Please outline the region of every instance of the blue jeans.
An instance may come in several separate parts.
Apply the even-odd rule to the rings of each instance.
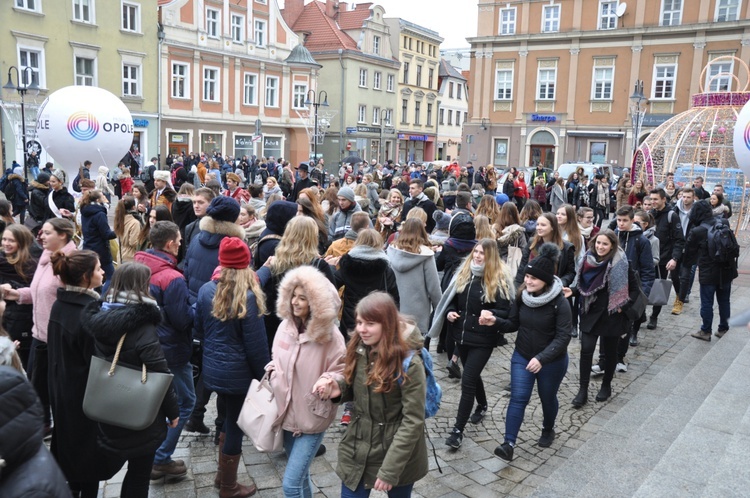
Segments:
[[[298,437],[294,437],[292,432],[284,430],[283,435],[284,449],[288,457],[283,479],[283,492],[285,498],[312,498],[313,494],[309,468],[323,439],[325,432],[314,434],[303,434]]]
[[[712,331],[714,295],[718,303],[719,313],[719,323],[718,330],[725,331],[729,329],[728,322],[730,315],[730,303],[731,283],[727,283],[722,287],[715,285],[700,284],[700,313],[702,320],[701,331],[706,332],[710,334]]]
[[[166,439],[162,442],[161,446],[157,449],[154,460],[154,464],[167,464],[172,461],[171,457],[175,449],[183,428],[192,413],[196,398],[193,382],[193,372],[191,363],[180,366],[171,366],[170,369],[174,376],[172,384],[178,398],[179,412],[179,420],[178,425],[174,428],[168,428]]]
[[[40,171],[39,166],[30,166],[29,168],[29,172],[35,181],[38,177],[38,175]]]
[[[542,369],[535,375],[525,369],[529,362],[515,350],[511,359],[511,396],[506,415],[506,424],[505,441],[515,444],[524,417],[525,409],[529,402],[534,385],[536,383],[543,410],[543,430],[553,429],[559,406],[557,396],[560,385],[567,371],[568,363],[568,357],[567,353],[562,357],[552,362],[542,365]]]
[[[371,489],[365,489],[364,485],[364,481],[361,480],[356,490],[351,490],[342,483],[341,498],[365,498],[370,497]],[[414,484],[410,484],[394,487],[387,493],[390,498],[407,498],[411,497],[412,491]]]

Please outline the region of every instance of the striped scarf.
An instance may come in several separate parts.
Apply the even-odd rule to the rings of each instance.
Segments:
[[[629,264],[623,249],[617,248],[613,256],[598,262],[593,251],[588,251],[583,259],[578,273],[580,277],[579,284],[579,293],[582,297],[581,310],[582,314],[587,313],[596,299],[596,293],[606,286],[608,291],[609,299],[607,307],[609,314],[613,314],[628,302],[629,298],[628,277]]]

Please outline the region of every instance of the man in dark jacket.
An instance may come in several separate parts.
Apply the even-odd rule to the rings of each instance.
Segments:
[[[20,223],[24,224],[25,217],[27,206],[29,202],[28,191],[23,174],[23,168],[17,166],[8,177],[8,185],[4,191],[13,207],[13,211],[12,216],[19,216]]]
[[[709,199],[711,194],[704,189],[703,185],[704,179],[700,175],[694,179],[693,183],[693,187],[695,194],[696,200],[700,200]]]
[[[337,198],[339,206],[339,211],[332,216],[329,223],[329,228],[328,241],[331,243],[343,237],[351,227],[351,218],[354,213],[362,211],[360,205],[356,202],[354,191],[349,187],[344,186],[337,192]],[[402,215],[404,220],[406,217],[406,206]]]
[[[716,334],[717,338],[721,338],[729,329],[731,283],[738,275],[737,267],[738,247],[731,260],[725,262],[719,261],[709,252],[709,229],[718,223],[727,223],[714,217],[710,204],[705,199],[694,204],[691,215],[695,227],[689,232],[685,247],[685,253],[684,257],[686,264],[697,263],[699,272],[699,282],[701,306],[700,311],[702,322],[700,330],[691,334],[692,337],[710,342],[712,331],[714,297],[718,303],[719,315],[719,325]]]
[[[28,213],[34,220],[37,227],[33,232],[35,236],[38,231],[38,226],[44,221],[47,208],[49,189],[48,183],[51,175],[43,171],[41,171],[36,180],[31,180],[31,184],[29,190],[29,198]]]
[[[436,208],[435,204],[423,193],[424,187],[424,183],[418,179],[412,179],[409,183],[409,199],[404,203],[403,218],[406,221],[408,213],[413,207],[419,207],[423,209],[427,215],[426,230],[429,235],[434,229],[435,225],[435,221],[432,216]]]
[[[135,261],[147,265],[151,270],[150,291],[162,312],[163,319],[157,328],[160,343],[170,370],[174,376],[172,383],[178,398],[180,409],[179,424],[174,428],[168,428],[167,437],[156,452],[150,479],[158,479],[164,476],[174,478],[183,476],[188,472],[184,461],[171,459],[184,426],[193,412],[196,397],[193,381],[193,370],[190,360],[192,353],[192,340],[193,310],[189,303],[189,294],[185,278],[176,266],[181,239],[179,228],[175,223],[168,221],[158,221],[150,228],[149,239],[153,248],[135,255]]]
[[[308,174],[309,170],[309,167],[307,163],[301,163],[298,168],[297,171],[299,175],[299,179],[295,182],[291,193],[288,200],[292,202],[296,202],[299,194],[303,189],[313,186],[312,180],[310,179]]]

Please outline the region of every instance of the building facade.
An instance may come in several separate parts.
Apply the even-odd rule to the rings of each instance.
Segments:
[[[461,152],[462,130],[462,125],[468,118],[468,88],[466,78],[445,59],[441,59],[438,74],[438,92],[439,98],[436,159],[449,161],[457,158]]]
[[[135,133],[131,150],[134,154],[151,157],[158,153],[159,125],[158,120],[157,75],[158,59],[157,12],[151,3],[138,0],[111,1],[107,0],[11,0],[0,2],[0,16],[6,29],[0,33],[0,73],[5,77],[10,66],[16,66],[21,72],[21,87],[29,83],[28,74],[39,87],[39,93],[29,91],[24,97],[24,110],[26,125],[26,142],[29,150],[41,147],[36,140],[36,116],[40,104],[55,90],[72,85],[94,86],[106,89],[121,99],[132,113]],[[24,155],[20,99],[16,91],[2,90],[2,121],[3,164],[6,168],[14,160],[23,165]],[[42,147],[39,153],[41,164],[53,160]],[[13,84],[19,84],[13,72]]]
[[[472,53],[470,85],[469,122],[464,124],[464,138],[473,135],[472,153],[481,164],[493,164],[498,167],[545,165],[553,168],[570,160],[630,166],[634,142],[639,143],[657,126],[675,114],[688,109],[691,95],[700,92],[742,88],[747,82],[738,80],[738,68],[720,56],[731,55],[750,61],[750,3],[739,0],[634,0],[627,3],[610,0],[564,0],[524,1],[512,0],[500,3],[479,3],[478,36],[470,39]],[[634,84],[638,79],[643,81],[645,115],[640,136],[634,137],[632,119]]]
[[[366,160],[384,161],[396,157],[395,111],[399,65],[394,56],[388,27],[384,21],[384,8],[370,3],[359,4],[350,9],[347,3],[336,0],[314,1],[304,5],[304,0],[286,0],[283,16],[296,32],[305,35],[305,46],[322,66],[319,79],[319,98],[327,96],[328,107],[318,107],[319,118],[324,120],[325,136],[321,137],[317,152],[331,165],[353,155]]]
[[[162,137],[165,142],[165,154],[205,153],[209,155],[217,152],[235,157],[249,156],[284,158],[296,163],[310,159],[310,141],[307,122],[295,112],[304,109],[309,90],[315,91],[319,66],[312,61],[308,64],[291,62],[290,56],[299,43],[298,37],[286,24],[275,0],[160,0],[160,16],[164,31],[160,54],[161,99],[163,112]]]
[[[390,29],[391,43],[401,64],[401,69],[398,80],[397,129],[397,157],[399,163],[431,161],[436,159],[437,145],[438,76],[440,61],[439,47],[443,40],[437,32],[399,18],[387,18],[386,22]]]

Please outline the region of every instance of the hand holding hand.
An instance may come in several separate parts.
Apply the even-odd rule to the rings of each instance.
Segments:
[[[2,293],[4,299],[7,300],[15,301],[19,299],[19,294],[17,290],[12,288],[10,284],[7,283],[0,285],[0,289]]]
[[[479,317],[479,325],[485,326],[489,326],[494,325],[496,321],[496,317],[492,313],[491,311],[487,310],[482,310]]]

